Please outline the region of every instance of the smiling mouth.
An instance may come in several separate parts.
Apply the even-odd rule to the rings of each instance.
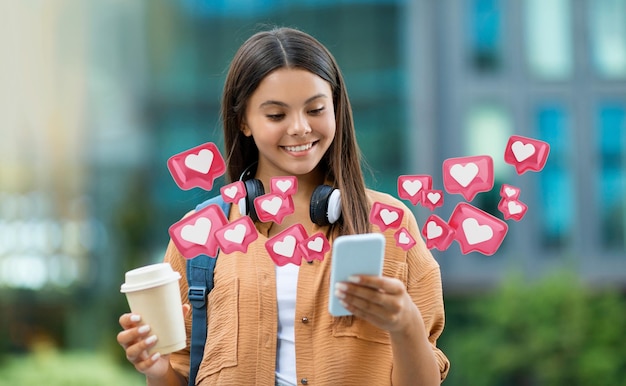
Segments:
[[[290,152],[300,152],[308,150],[312,148],[314,144],[313,142],[307,144],[295,146],[283,146],[284,149]]]

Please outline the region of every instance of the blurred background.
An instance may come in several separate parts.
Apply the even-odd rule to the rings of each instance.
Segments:
[[[0,0],[0,385],[144,385],[115,341],[118,316],[128,308],[119,288],[126,270],[161,260],[168,240],[167,228],[198,203],[219,191],[179,190],[166,168],[166,160],[172,155],[205,142],[223,143],[219,118],[220,96],[227,66],[238,46],[254,32],[274,26],[293,26],[314,35],[333,52],[344,73],[353,106],[359,142],[373,173],[367,175],[368,186],[397,196],[396,179],[401,174],[432,174],[434,189],[442,189],[441,164],[446,158],[487,154],[495,158],[495,190],[478,195],[471,203],[501,218],[497,208],[501,183],[517,186],[529,209],[522,222],[508,221],[509,233],[496,255],[462,254],[456,242],[446,252],[432,250],[441,266],[447,314],[447,327],[439,343],[453,363],[446,385],[626,385],[626,61],[626,0],[106,0]],[[546,140],[552,148],[543,171],[519,175],[503,160],[504,148],[511,134]],[[446,204],[433,212],[446,220],[460,197],[445,194]],[[409,203],[421,225],[432,212]]]

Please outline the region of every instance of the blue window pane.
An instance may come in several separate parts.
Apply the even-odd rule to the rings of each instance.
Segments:
[[[571,150],[571,131],[567,112],[560,106],[542,106],[537,110],[536,119],[538,138],[549,143],[551,148],[550,155],[543,170],[539,175],[540,184],[538,191],[540,198],[541,207],[540,236],[544,246],[558,248],[564,246],[571,237],[575,214],[574,209],[575,202],[572,171],[567,166]]]
[[[471,57],[472,63],[475,68],[481,71],[490,71],[499,67],[501,58],[501,13],[499,0],[472,0],[469,12],[469,30]]]
[[[625,164],[626,160],[624,156],[626,137],[624,133],[626,129],[626,112],[624,106],[606,104],[598,109],[598,113],[599,137],[598,137],[600,168],[598,175],[599,199],[601,231],[601,239],[605,248],[624,250],[625,222],[626,212],[624,195],[626,194],[626,173]]]

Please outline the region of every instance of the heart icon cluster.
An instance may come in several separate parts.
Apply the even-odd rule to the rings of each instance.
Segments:
[[[494,186],[494,173],[493,160],[489,155],[452,158],[444,160],[442,169],[444,189],[448,194],[461,194],[467,202],[457,204],[447,222],[435,214],[428,217],[421,231],[429,249],[436,248],[443,251],[455,240],[459,243],[462,253],[479,252],[486,255],[492,255],[498,250],[504,239],[508,230],[506,222],[468,203],[479,193],[492,190]],[[519,176],[527,171],[541,171],[545,165],[550,148],[548,143],[530,138],[514,135],[509,138],[504,154],[504,161],[514,167]],[[397,183],[398,194],[400,198],[408,200],[415,205],[420,204],[432,211],[438,206],[444,205],[442,190],[432,190],[432,177],[428,175],[405,175],[399,177]],[[519,200],[520,189],[511,185],[503,184],[500,189],[500,201],[497,208],[503,213],[504,219],[519,221],[525,216],[528,206]]]
[[[422,233],[428,249],[446,250],[455,239],[460,245],[462,253],[479,252],[486,255],[492,255],[498,250],[508,230],[507,223],[468,203],[479,193],[489,191],[494,188],[494,172],[493,161],[490,156],[481,155],[446,159],[443,164],[443,187],[448,194],[461,194],[467,202],[457,204],[447,222],[435,214],[430,215],[422,228]],[[172,241],[185,258],[191,259],[203,253],[214,257],[219,249],[225,253],[247,252],[249,245],[259,237],[253,220],[246,215],[230,223],[219,205],[212,204],[200,209],[170,226],[169,233]],[[172,156],[166,164],[176,184],[183,190],[199,187],[205,190],[211,190],[215,180],[225,173],[225,162],[216,145],[209,142]],[[280,266],[291,264],[300,265],[302,261],[322,260],[330,248],[329,242],[322,232],[309,236],[302,224],[295,224],[269,239],[265,244],[265,248],[274,262]],[[297,190],[297,179],[293,176],[283,176],[270,179],[270,192],[254,199],[254,207],[259,221],[281,223],[286,216],[295,212],[292,196]],[[511,136],[506,146],[504,157],[505,162],[514,166],[519,175],[528,171],[540,171],[545,165],[549,152],[549,145],[545,142],[521,136]],[[414,205],[420,205],[432,211],[444,204],[444,190],[434,189],[432,176],[425,174],[401,175],[397,180],[398,196]],[[403,209],[374,201],[368,219],[382,231],[393,229],[396,246],[408,251],[417,242],[407,229],[401,226],[404,213]],[[507,220],[521,221],[528,208],[519,198],[521,189],[504,183],[500,190],[501,200],[497,206]],[[237,181],[220,188],[220,195],[226,203],[237,203],[246,197],[246,189],[243,181]]]

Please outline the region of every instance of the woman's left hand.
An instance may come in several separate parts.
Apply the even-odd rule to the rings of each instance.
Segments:
[[[377,327],[388,331],[392,333],[405,331],[416,321],[416,317],[421,316],[418,309],[407,292],[403,283],[396,278],[362,275],[351,277],[349,282],[338,283],[335,288],[335,294],[340,300],[345,308],[356,316],[368,321]]]

